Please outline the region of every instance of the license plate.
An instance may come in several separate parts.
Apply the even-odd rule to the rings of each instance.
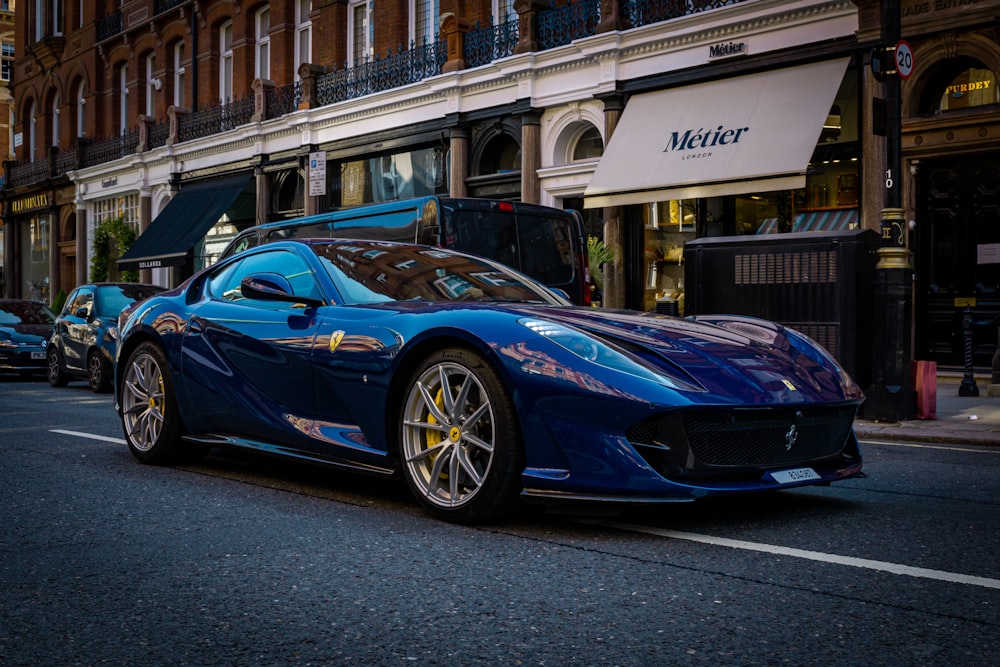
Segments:
[[[780,484],[786,484],[790,483],[817,480],[821,479],[819,475],[811,468],[798,468],[788,470],[778,471],[770,473],[773,480]]]
[[[30,354],[30,358],[33,360],[45,360],[46,356],[44,351],[32,351]]]

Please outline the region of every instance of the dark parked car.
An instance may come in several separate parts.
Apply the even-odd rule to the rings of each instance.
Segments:
[[[117,342],[117,319],[122,310],[128,305],[164,291],[164,288],[152,285],[131,283],[97,283],[78,286],[68,297],[64,307],[56,320],[47,356],[47,370],[49,383],[53,386],[65,386],[72,377],[86,378],[92,390],[96,392],[110,392],[115,350]]]
[[[685,319],[646,313],[577,307],[539,283],[495,261],[442,248],[385,242],[306,239],[271,242],[240,253],[200,272],[179,287],[123,311],[116,367],[116,402],[128,446],[139,461],[165,464],[213,447],[232,446],[406,480],[415,498],[437,517],[465,523],[494,519],[515,508],[519,499],[542,502],[594,500],[661,503],[823,484],[859,475],[863,462],[852,424],[864,394],[824,349],[807,337],[770,321],[732,316],[701,316]]]
[[[47,345],[52,333],[55,316],[51,309],[44,303],[39,301],[19,299],[0,299],[0,372],[15,372],[25,376],[45,371]]]

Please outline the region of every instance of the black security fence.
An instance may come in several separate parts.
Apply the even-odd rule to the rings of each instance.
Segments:
[[[758,236],[711,237],[689,241],[685,247],[686,315],[705,314],[740,314],[776,321],[809,336],[825,347],[865,390],[872,383],[873,289],[878,249],[881,245],[879,235],[870,229],[835,232],[786,233],[769,238]]]

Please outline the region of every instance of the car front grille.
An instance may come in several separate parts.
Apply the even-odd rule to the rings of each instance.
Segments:
[[[848,440],[856,412],[856,405],[828,407],[719,409],[691,410],[648,419],[633,426],[625,433],[628,439],[647,462],[663,474],[680,474],[720,472],[736,469],[753,469],[802,464],[833,458],[841,454]]]

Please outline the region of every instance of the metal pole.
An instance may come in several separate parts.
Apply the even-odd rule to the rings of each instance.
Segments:
[[[901,140],[900,83],[898,74],[893,66],[884,83],[886,118],[886,161],[884,207],[881,218],[881,234],[883,247],[877,251],[879,258],[875,268],[873,351],[873,385],[868,389],[866,402],[863,409],[866,418],[881,421],[896,421],[913,419],[916,414],[916,393],[914,389],[912,340],[911,335],[913,272],[910,252],[906,247],[905,211],[901,207]],[[882,29],[884,61],[895,60],[894,49],[900,38],[900,21],[899,0],[883,0]]]

